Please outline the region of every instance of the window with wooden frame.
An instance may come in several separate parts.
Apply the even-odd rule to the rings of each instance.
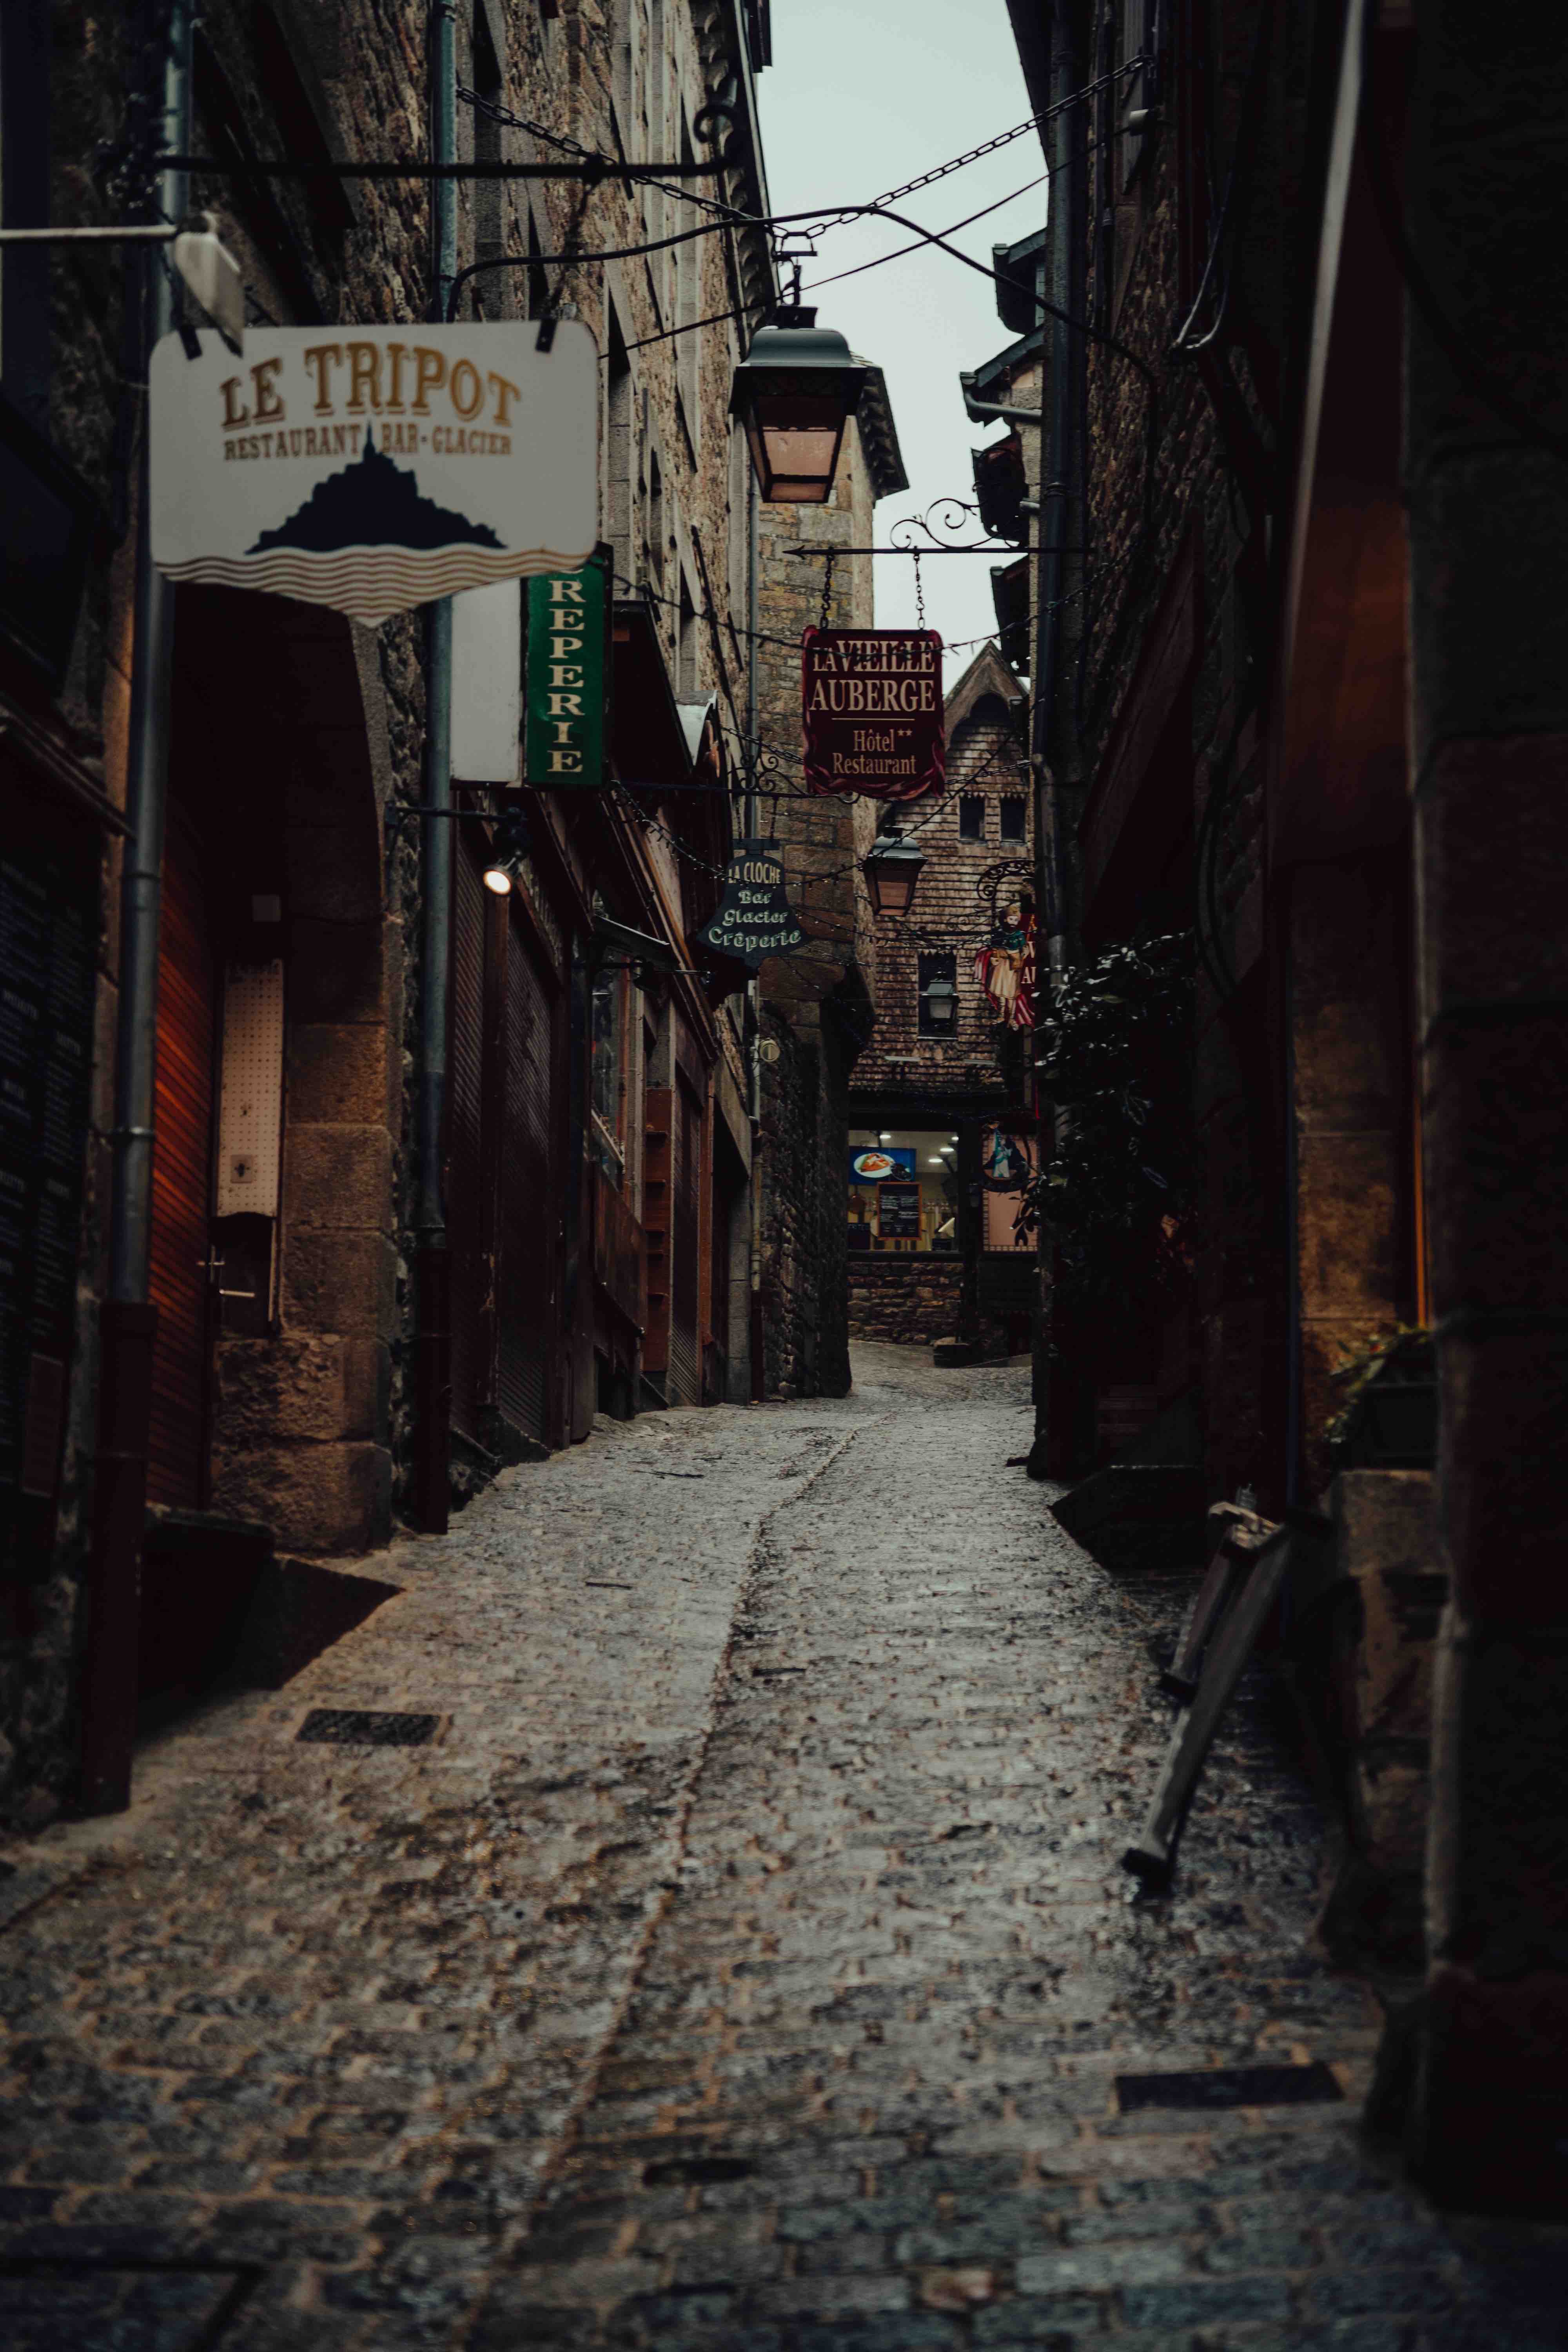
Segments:
[[[475,163],[499,163],[502,159],[502,131],[494,110],[502,105],[503,70],[483,0],[475,0],[472,21],[472,69],[476,104],[471,110]],[[473,183],[474,259],[480,262],[496,260],[506,251],[502,204],[502,182],[494,178],[479,178]],[[486,319],[502,319],[514,311],[516,296],[511,270],[497,268],[483,271],[473,283],[476,310]]]
[[[959,835],[961,839],[968,841],[983,841],[985,836],[985,802],[981,794],[962,794],[959,803]]]
[[[617,593],[639,577],[635,527],[636,486],[635,403],[631,365],[614,299],[605,297],[605,530],[613,549]]]
[[[695,699],[700,693],[699,665],[700,638],[695,601],[683,563],[679,576],[679,625],[676,669],[677,693],[683,699]]]
[[[674,337],[675,381],[679,404],[694,463],[700,450],[700,423],[699,397],[701,333],[698,326],[702,240],[693,238],[674,248],[675,283],[672,325],[680,331]],[[680,108],[680,162],[689,165],[696,160],[683,104]],[[696,206],[686,201],[679,205],[681,227],[695,226],[699,217]]]
[[[602,964],[595,972],[590,990],[590,1105],[591,1150],[598,1165],[614,1184],[620,1186],[625,1168],[625,1004],[626,972],[619,962]]]

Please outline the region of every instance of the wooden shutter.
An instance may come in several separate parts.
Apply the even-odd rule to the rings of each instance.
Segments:
[[[209,1246],[216,1028],[216,975],[198,840],[190,820],[175,803],[169,807],[160,925],[157,1062],[150,1295],[158,1310],[149,1444],[148,1501],[183,1508],[203,1508],[206,1499],[208,1420],[209,1284],[205,1269]]]
[[[505,988],[503,1142],[500,1176],[498,1396],[502,1413],[521,1433],[543,1443],[548,1441],[549,1370],[555,1316],[555,1268],[560,1244],[560,1179],[552,1145],[562,1009],[530,947],[520,918],[511,922]]]
[[[701,1173],[701,1109],[683,1070],[678,1069],[673,1102],[672,1169],[673,1209],[671,1235],[669,1369],[670,1386],[676,1397],[689,1405],[700,1402],[698,1320],[700,1270],[700,1188]]]
[[[477,828],[454,825],[459,836],[454,856],[453,941],[448,1057],[446,1214],[451,1269],[451,1416],[453,1426],[475,1443],[481,1443],[480,1411],[484,1374],[482,1332],[485,1295],[482,1243],[482,1026],[486,891],[481,879],[484,847],[468,837]]]

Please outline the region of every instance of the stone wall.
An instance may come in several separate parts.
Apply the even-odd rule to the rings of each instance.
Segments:
[[[962,1279],[962,1262],[958,1257],[920,1254],[866,1255],[852,1254],[849,1267],[849,1328],[851,1338],[906,1344],[930,1344],[956,1331]]]
[[[1033,866],[1032,796],[1027,782],[1024,692],[992,646],[984,647],[947,698],[947,786],[929,803],[916,803],[900,814],[900,826],[926,855],[909,923],[883,917],[876,921],[877,1024],[854,1071],[855,1092],[940,1096],[992,1085],[1004,1098],[996,1017],[974,973],[974,955],[989,940],[993,886],[1002,912],[1009,889],[1033,895],[1032,874],[1002,876],[1004,865]],[[958,996],[957,1013],[951,1036],[921,1036],[919,1025],[920,958],[932,947],[952,950]],[[970,840],[961,831],[965,803],[981,803],[981,835]],[[1021,838],[1002,840],[1003,806],[1022,826]]]
[[[418,1032],[422,880],[418,827],[405,826],[384,862],[383,809],[424,799],[425,616],[413,613],[368,632],[340,625],[330,664],[305,644],[281,674],[234,632],[214,678],[226,725],[253,751],[264,719],[288,739],[274,780],[286,860],[287,1104],[278,1284],[267,1330],[224,1337],[216,1352],[212,1505],[265,1518],[301,1549],[342,1552],[383,1541],[405,1487],[413,1432],[412,1053]],[[705,216],[679,195],[568,183],[464,184],[458,196],[458,264],[498,253],[544,258],[485,273],[462,298],[465,315],[515,319],[559,302],[588,321],[603,355],[601,535],[615,545],[619,585],[646,594],[678,694],[717,697],[731,751],[744,722],[749,501],[746,452],[726,413],[742,330],[724,313],[758,310],[772,281],[765,234],[705,237],[637,263],[556,265],[555,255],[668,236]],[[85,780],[123,802],[132,667],[136,388],[122,341],[127,253],[110,245],[7,261],[4,384],[82,477],[110,526],[94,551],[68,677],[52,698],[0,659],[0,696],[31,698]],[[544,152],[506,112],[542,122],[591,148],[657,160],[681,155],[706,96],[737,70],[752,121],[742,14],[704,5],[512,10],[478,0],[457,12],[458,81],[493,109],[458,102],[458,153],[516,161]],[[258,154],[418,155],[428,151],[428,9],[422,0],[268,1],[211,0],[196,26],[191,149],[209,155],[243,138]],[[103,865],[94,1083],[80,1244],[80,1298],[56,1546],[24,1603],[0,1614],[0,1811],[46,1821],[70,1794],[97,1421],[98,1343],[116,1028],[120,850],[111,840]],[[430,194],[419,181],[214,180],[195,191],[240,267],[252,322],[419,320],[433,305]],[[162,68],[129,0],[95,10],[68,0],[26,16],[45,31],[26,81],[47,120],[47,176],[27,197],[29,219],[92,223],[123,216],[123,191],[94,180],[98,145],[126,135],[139,88]],[[705,193],[761,213],[761,161],[742,126],[734,164]],[[180,592],[175,648],[191,615],[230,610],[221,591]],[[12,298],[32,278],[45,286],[35,332],[25,332]],[[616,26],[642,44],[616,110]],[[7,89],[20,88],[7,22]]]
[[[957,1255],[850,1253],[848,1258],[848,1338],[923,1347],[955,1335],[959,1318],[963,1264]],[[983,1358],[1007,1353],[1007,1326],[996,1318],[984,1317],[976,1320],[973,1344]]]

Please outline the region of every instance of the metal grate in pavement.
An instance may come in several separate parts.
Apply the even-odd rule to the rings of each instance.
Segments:
[[[1119,2109],[1123,2114],[1156,2107],[1204,2111],[1215,2109],[1331,2102],[1342,2099],[1342,2093],[1333,2073],[1321,2061],[1304,2064],[1260,2065],[1146,2074],[1120,2074],[1114,2079]]]
[[[224,2334],[262,2275],[258,2266],[247,2263],[212,2268],[132,2260],[122,2256],[97,2262],[85,2258],[5,2258],[0,2261],[0,2341],[9,2352],[216,2352]]]
[[[317,1708],[308,1713],[296,1736],[300,1742],[384,1747],[414,1747],[429,1743],[442,1721],[438,1715]]]

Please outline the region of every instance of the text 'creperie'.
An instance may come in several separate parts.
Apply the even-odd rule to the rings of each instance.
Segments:
[[[445,410],[464,428],[481,425],[501,432],[512,423],[513,406],[520,395],[519,385],[495,370],[483,370],[469,357],[451,362],[440,347],[422,343],[380,342],[345,339],[307,345],[299,355],[308,379],[303,387],[279,382],[286,362],[282,355],[274,355],[221,381],[222,428],[226,435],[248,426],[278,428],[289,418],[290,401],[297,419],[302,406],[312,418],[441,417]]]

